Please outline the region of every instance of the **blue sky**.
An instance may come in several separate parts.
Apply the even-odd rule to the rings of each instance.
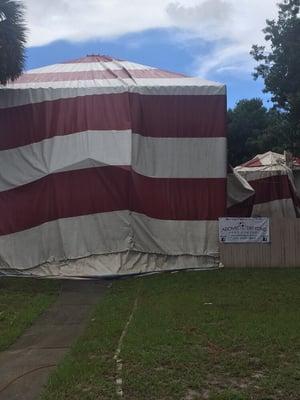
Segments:
[[[80,1],[56,0],[54,8],[49,0],[25,0],[27,7],[27,19],[30,32],[27,53],[27,69],[30,69],[92,54],[104,54],[123,59],[221,82],[226,83],[228,91],[228,106],[233,107],[238,100],[244,98],[263,97],[267,106],[267,96],[262,93],[263,83],[254,81],[251,74],[255,65],[249,54],[252,44],[263,42],[262,30],[266,18],[275,16],[276,8],[276,0],[234,0],[183,0],[174,2],[170,0],[154,0],[150,3],[145,0],[114,0]],[[261,11],[257,17],[257,9],[258,5]]]

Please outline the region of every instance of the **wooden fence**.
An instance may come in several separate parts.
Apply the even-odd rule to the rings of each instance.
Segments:
[[[270,218],[270,233],[271,243],[265,244],[255,244],[251,243],[247,244],[228,244],[220,243],[220,258],[225,267],[300,267],[300,219],[276,218]]]

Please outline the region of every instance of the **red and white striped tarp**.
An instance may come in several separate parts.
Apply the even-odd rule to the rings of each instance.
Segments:
[[[255,195],[255,191],[247,181],[247,180],[240,175],[237,171],[230,167],[228,170],[227,179],[227,217],[242,217],[244,218],[251,217],[254,203]]]
[[[89,276],[93,275],[120,274],[179,268],[215,266],[218,254],[217,233],[217,219],[226,212],[226,89],[223,85],[104,56],[88,56],[78,60],[28,71],[17,80],[0,89],[0,264],[3,272],[19,271],[41,275]]]
[[[295,184],[292,170],[286,164],[285,156],[272,152],[259,155],[242,165],[235,168],[235,171],[245,178],[255,191],[254,204],[252,211],[252,216],[262,216],[269,217],[273,216],[282,217],[296,217],[297,199]]]
[[[300,218],[300,158],[298,157],[294,157],[293,160],[293,173],[295,184],[297,195],[297,209],[298,215]]]

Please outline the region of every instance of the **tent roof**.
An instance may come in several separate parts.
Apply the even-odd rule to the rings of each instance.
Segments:
[[[283,155],[270,151],[268,152],[263,154],[259,154],[247,162],[243,164],[236,168],[258,168],[266,166],[276,166],[284,164],[285,159]]]
[[[241,165],[236,167],[236,171],[248,171],[272,169],[283,169],[287,168],[285,158],[285,156],[281,154],[270,151],[263,154],[259,154],[250,160],[245,163]],[[293,167],[296,169],[300,169],[300,158],[294,156],[293,161]]]
[[[253,179],[258,177],[262,178],[263,176],[274,175],[288,175],[292,173],[290,168],[286,164],[284,155],[270,151],[263,154],[259,154],[247,162],[241,165],[236,167],[235,170],[240,173],[244,176],[247,175],[247,179]]]
[[[22,74],[17,80],[9,83],[5,86],[0,87],[2,89],[31,89],[50,88],[54,89],[75,88],[122,88],[127,90],[133,88],[141,86],[146,87],[161,87],[198,88],[195,93],[188,94],[226,94],[225,86],[222,84],[198,78],[192,78],[182,74],[171,72],[132,62],[117,59],[109,56],[99,55],[89,55],[79,59],[51,65],[40,68],[30,70]]]

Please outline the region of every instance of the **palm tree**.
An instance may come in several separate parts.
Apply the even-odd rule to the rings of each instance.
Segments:
[[[24,6],[20,1],[6,0],[0,0],[0,83],[5,85],[9,79],[14,80],[21,74],[25,63],[25,54],[26,32],[24,21]]]

